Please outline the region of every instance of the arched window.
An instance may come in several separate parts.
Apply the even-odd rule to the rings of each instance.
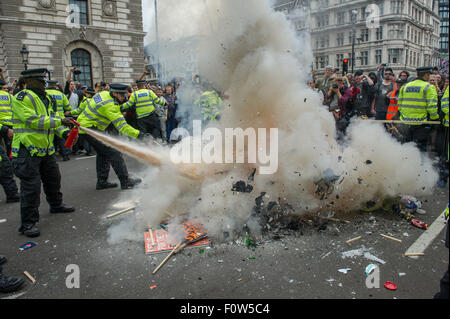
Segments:
[[[73,67],[78,67],[82,74],[77,75],[73,75],[76,77],[72,80],[93,88],[92,79],[91,57],[89,52],[83,49],[76,49],[71,52],[71,61]]]

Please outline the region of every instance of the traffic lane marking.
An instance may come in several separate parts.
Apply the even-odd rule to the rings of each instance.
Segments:
[[[442,212],[431,225],[408,249],[404,254],[415,253],[424,253],[424,252],[432,242],[440,233],[446,225],[445,216],[445,212]],[[413,259],[418,259],[418,256],[407,256]]]

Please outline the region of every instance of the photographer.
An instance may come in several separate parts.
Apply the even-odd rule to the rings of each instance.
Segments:
[[[371,109],[371,113],[374,115],[376,120],[386,120],[389,103],[388,93],[394,91],[396,88],[396,82],[395,84],[396,79],[393,71],[391,68],[387,68],[384,73],[383,80],[378,83],[375,87],[375,97],[372,102]]]
[[[345,87],[344,83],[344,79],[340,77],[336,77],[328,92],[326,97],[327,105],[329,106],[329,110],[333,115],[337,122],[340,118],[340,117],[344,115],[346,111],[346,105],[350,96],[351,89]]]
[[[81,70],[80,72],[79,69],[75,67],[75,68],[71,67],[68,74],[66,78],[66,82],[64,90],[64,94],[68,97],[72,110],[74,110],[78,108],[80,104],[83,100],[83,94],[77,93],[76,92],[76,86],[74,81],[72,81],[72,74],[77,75],[81,74]]]
[[[362,70],[355,71],[354,80],[354,84],[352,97],[353,105],[355,111],[358,116],[372,117],[371,111],[371,102],[372,104],[371,95],[371,90],[373,89],[374,83],[370,77],[364,75]]]

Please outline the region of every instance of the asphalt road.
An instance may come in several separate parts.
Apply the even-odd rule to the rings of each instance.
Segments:
[[[278,239],[265,238],[256,248],[249,249],[240,241],[224,243],[213,243],[203,251],[198,248],[186,249],[172,258],[155,276],[151,272],[165,258],[165,254],[148,256],[144,252],[144,237],[139,241],[125,241],[111,246],[107,241],[107,232],[109,227],[131,216],[122,216],[107,221],[106,215],[112,213],[109,204],[117,199],[123,191],[119,190],[95,191],[95,158],[78,157],[68,162],[60,162],[65,203],[76,206],[77,211],[69,215],[51,215],[43,193],[40,208],[41,219],[40,224],[41,236],[34,239],[27,238],[17,232],[19,224],[19,204],[6,204],[4,194],[0,194],[0,220],[7,220],[0,223],[0,254],[8,256],[8,262],[3,266],[5,275],[24,276],[26,282],[20,291],[9,294],[0,294],[0,299],[32,299],[36,298],[53,299],[93,299],[97,298],[116,299],[261,299],[353,299],[431,299],[439,289],[439,281],[449,264],[449,251],[444,245],[444,229],[425,251],[425,256],[414,259],[402,256],[407,250],[425,231],[414,227],[399,216],[382,212],[357,214],[350,219],[350,224],[330,222],[326,230],[320,232],[314,227],[306,227],[298,231],[284,234]],[[441,214],[448,201],[448,190],[436,189],[433,195],[421,199],[426,213],[420,218],[430,224]],[[379,265],[381,288],[367,288],[365,270],[370,263]],[[80,287],[71,289],[66,287],[66,280],[74,271],[66,272],[68,265],[78,265],[80,272]],[[374,262],[362,256],[344,257],[342,253],[361,248],[386,263]],[[142,166],[132,159],[127,158],[129,170],[138,174]],[[21,252],[18,247],[29,241],[35,242],[37,246]],[[395,292],[382,287],[387,281],[393,282],[399,287]],[[37,280],[34,284],[23,275],[26,270]],[[400,239],[401,243],[384,238],[379,235],[384,234]],[[350,245],[345,241],[358,236],[363,237]],[[111,181],[118,181],[111,170]],[[349,269],[346,274],[341,269]]]

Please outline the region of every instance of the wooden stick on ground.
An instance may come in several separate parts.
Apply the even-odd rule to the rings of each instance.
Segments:
[[[152,274],[156,274],[156,273],[171,257],[173,255],[176,253],[177,253],[187,245],[187,243],[180,242],[171,252],[160,264],[153,272]]]
[[[398,243],[402,243],[402,240],[397,239],[393,237],[382,234],[379,234],[383,237],[394,241],[400,242]]]
[[[424,253],[405,253],[404,256],[408,257],[419,256],[424,256]]]
[[[107,218],[111,218],[128,212],[135,209],[136,207],[137,206],[133,206],[128,208],[115,213],[108,215]]]
[[[326,217],[320,217],[320,218],[332,221],[339,222],[343,222],[349,224],[350,224],[350,221],[337,219],[338,218]]]
[[[27,271],[24,271],[24,274],[29,278],[32,283],[35,283],[36,279],[35,281],[35,277],[34,279]]]
[[[345,242],[348,244],[358,240],[362,238],[362,236],[361,236],[354,238],[347,241]]]

